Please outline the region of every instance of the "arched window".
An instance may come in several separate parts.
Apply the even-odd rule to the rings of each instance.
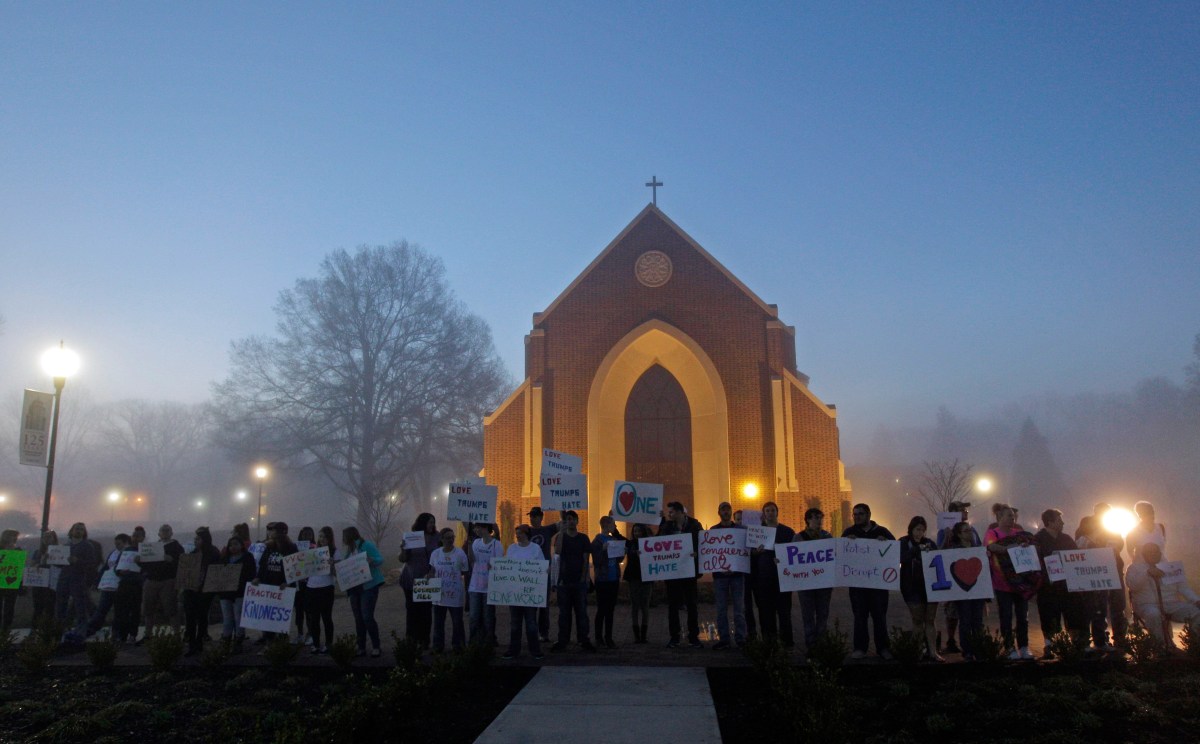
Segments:
[[[625,410],[625,427],[626,479],[631,481],[663,484],[665,502],[679,500],[693,512],[693,487],[690,407],[685,392],[673,375],[660,365],[653,365],[641,376],[630,393]]]

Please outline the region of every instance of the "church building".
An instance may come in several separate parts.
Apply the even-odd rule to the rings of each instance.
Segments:
[[[795,367],[795,329],[780,320],[777,306],[761,299],[653,204],[647,206],[544,311],[536,313],[525,341],[525,379],[484,422],[484,477],[499,490],[499,520],[506,536],[540,500],[539,480],[543,448],[580,456],[588,487],[588,510],[581,515],[581,531],[598,532],[598,520],[610,510],[615,480],[663,484],[665,501],[679,500],[706,526],[718,521],[717,504],[728,499],[735,509],[758,509],[769,500],[780,504],[780,521],[802,530],[804,510],[817,505],[827,514],[825,526],[837,535],[848,520],[851,487],[844,475],[835,407],[820,400],[809,388],[809,378]]]

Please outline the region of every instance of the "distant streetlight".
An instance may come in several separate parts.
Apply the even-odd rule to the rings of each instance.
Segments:
[[[0,504],[2,504],[6,503],[8,498],[6,494],[0,494]]]
[[[759,495],[759,489],[757,484],[751,482],[744,485],[742,489],[742,493],[746,498],[753,499]]]
[[[119,492],[114,490],[107,493],[107,499],[110,504],[110,525],[115,526],[115,506],[120,500],[121,496]]]
[[[42,369],[52,377],[55,389],[50,442],[47,467],[41,531],[44,534],[48,529],[57,440],[57,433],[61,402],[61,395],[67,379],[78,371],[81,361],[76,353],[65,348],[60,340],[60,345],[45,352],[41,358]]]
[[[237,500],[241,501],[245,501],[247,497],[247,493],[243,490],[236,491],[236,496]]]
[[[994,490],[995,484],[989,477],[981,477],[976,481],[975,488],[976,490],[983,494],[989,494]]]
[[[199,509],[203,509],[204,505],[205,502],[201,499],[197,499],[195,503],[196,508]]]
[[[256,540],[261,539],[261,526],[262,504],[263,490],[264,482],[269,473],[268,469],[264,466],[257,466],[254,472],[259,481],[258,496],[258,503],[256,515]]]

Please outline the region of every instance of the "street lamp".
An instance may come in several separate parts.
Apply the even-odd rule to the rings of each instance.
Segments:
[[[115,490],[108,492],[107,499],[110,504],[110,525],[115,528],[115,507],[120,498],[120,493]]]
[[[985,476],[979,478],[976,482],[975,487],[981,494],[988,494],[992,492],[994,488],[994,483],[991,478]]]
[[[264,482],[269,473],[268,469],[264,466],[257,466],[254,472],[259,481],[258,498],[258,503],[256,515],[256,540],[261,539],[261,524],[262,504],[263,488]]]
[[[42,534],[47,531],[48,527],[57,441],[57,433],[61,402],[61,396],[67,377],[74,375],[79,369],[80,361],[76,353],[65,348],[61,340],[60,346],[46,351],[41,358],[42,369],[52,377],[55,390],[50,443],[48,457],[41,529]]]

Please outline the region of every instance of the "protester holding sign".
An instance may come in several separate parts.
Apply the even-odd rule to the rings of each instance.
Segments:
[[[22,590],[15,588],[0,588],[0,635],[7,635],[13,622],[17,595]],[[7,529],[0,533],[0,550],[16,550],[19,531]]]
[[[406,539],[398,557],[404,566],[398,582],[405,594],[406,624],[406,638],[413,640],[422,648],[429,648],[433,608],[432,602],[414,602],[413,587],[415,579],[425,578],[429,571],[430,557],[440,546],[435,516],[426,512],[418,515],[412,525],[411,530],[421,534],[420,540],[411,543]]]
[[[325,551],[328,556],[328,568],[325,572],[312,575],[308,579],[308,594],[306,608],[308,625],[313,654],[325,654],[335,638],[332,613],[335,595],[334,585],[335,537],[331,527],[323,526],[316,534],[316,548]],[[323,624],[325,632],[325,643],[321,643],[321,628]]]
[[[96,553],[94,545],[88,538],[87,528],[83,522],[72,524],[68,534],[69,544],[69,553],[68,564],[61,569],[56,590],[56,619],[65,626],[69,612],[74,612],[75,624],[67,634],[70,640],[81,642],[85,639],[92,608],[89,591],[95,565],[102,559]]]
[[[753,591],[764,639],[778,639],[786,649],[794,647],[790,592],[781,592],[775,561],[775,550],[756,548],[751,550]],[[795,539],[795,530],[778,522],[778,505],[774,502],[766,502],[762,509],[762,526],[775,528],[775,544],[791,542]]]
[[[610,557],[607,548],[608,543],[615,541],[624,542],[624,538],[616,528],[616,524],[611,516],[601,516],[600,523],[601,530],[592,541],[592,561],[594,566],[597,609],[594,620],[596,641],[597,645],[603,644],[610,649],[615,649],[616,645],[612,638],[615,610],[619,586],[621,557]]]
[[[1064,625],[1077,638],[1083,631],[1079,603],[1067,590],[1065,582],[1051,581],[1048,577],[1037,592],[1037,606],[1040,624],[1045,644],[1042,658],[1046,660],[1054,658],[1049,644],[1051,639],[1063,630]],[[1077,544],[1064,530],[1064,519],[1061,511],[1057,509],[1047,509],[1040,515],[1043,526],[1034,537],[1034,545],[1042,561],[1059,550],[1077,550]]]
[[[673,501],[667,504],[667,520],[659,529],[659,536],[682,534],[691,534],[692,553],[688,558],[694,563],[694,576],[664,580],[668,599],[668,620],[670,639],[666,647],[675,648],[679,646],[681,639],[681,628],[679,620],[679,609],[686,609],[688,637],[688,645],[693,648],[704,648],[699,636],[698,606],[698,558],[695,549],[699,542],[699,534],[703,528],[699,521],[687,515],[686,510],[681,502]]]
[[[177,603],[176,582],[178,567],[178,559],[184,552],[182,545],[173,538],[173,530],[170,524],[162,524],[158,531],[159,541],[163,544],[164,560],[154,562],[139,562],[144,576],[142,613],[145,623],[145,637],[151,636],[156,626],[160,624],[174,626],[176,621]]]
[[[442,547],[431,555],[429,576],[439,578],[442,583],[439,598],[433,609],[432,648],[435,653],[441,653],[445,647],[445,620],[448,612],[452,622],[452,649],[457,650],[465,646],[465,631],[463,619],[463,608],[466,600],[463,580],[469,569],[466,553],[455,545],[455,531],[449,528],[443,528],[440,533]]]
[[[848,591],[854,620],[853,648],[851,659],[864,659],[869,645],[868,620],[872,620],[877,654],[886,661],[894,658],[889,648],[886,619],[889,598],[887,590],[856,587],[850,587]],[[843,538],[882,541],[892,541],[896,539],[889,530],[871,520],[871,509],[866,503],[855,504],[852,510],[853,524],[843,531]]]
[[[554,536],[559,532],[559,523],[543,525],[544,514],[542,508],[534,505],[528,513],[531,529],[531,542],[541,548],[545,560],[551,560],[551,548]],[[539,640],[544,643],[549,642],[549,631],[550,627],[548,607],[541,607],[538,611]],[[547,575],[548,587],[550,579]]]
[[[119,582],[116,573],[121,554],[129,545],[129,535],[122,533],[115,536],[114,541],[114,549],[108,553],[105,559],[99,586],[100,590],[100,596],[99,601],[89,620],[86,635],[91,636],[107,623],[107,616],[113,606],[117,586]]]
[[[754,604],[753,587],[755,571],[755,564],[752,551],[751,568],[743,583],[744,587],[743,603],[745,610],[745,617],[747,629],[747,640],[757,639],[757,626],[754,611]],[[732,515],[735,524],[744,527],[748,526],[743,520],[743,510],[735,510]],[[761,522],[761,512],[756,512],[759,516]]]
[[[31,587],[33,603],[32,627],[37,627],[54,618],[56,601],[56,591],[57,581],[49,581],[45,587]],[[54,530],[47,530],[40,536],[39,545],[30,558],[29,565],[35,569],[41,569],[50,574],[51,570],[48,560],[48,547],[59,544],[57,534]]]
[[[552,550],[559,560],[559,571],[556,587],[559,610],[558,626],[559,638],[550,650],[557,652],[566,649],[570,639],[571,615],[574,614],[578,641],[581,647],[588,651],[596,651],[589,638],[589,620],[587,612],[587,597],[589,581],[589,568],[590,542],[587,536],[578,532],[578,515],[573,509],[563,513],[564,530],[555,536]]]
[[[220,551],[213,545],[211,533],[207,527],[201,527],[196,530],[194,539],[195,553],[200,557],[200,573],[197,588],[181,591],[185,617],[185,640],[188,646],[185,656],[193,656],[199,653],[207,633],[209,612],[214,594],[203,592],[203,583],[208,566],[220,562]]]
[[[802,619],[806,650],[811,651],[819,636],[827,630],[828,619],[833,589],[831,587],[797,591]],[[805,529],[795,534],[794,542],[802,542],[834,538],[831,533],[823,529],[824,512],[814,506],[805,512]]]
[[[487,604],[489,574],[491,561],[503,556],[503,547],[495,537],[495,528],[491,523],[479,522],[472,526],[477,538],[469,544],[468,557],[471,573],[468,589],[469,617],[469,643],[494,646],[499,645],[495,635],[496,617],[495,606]]]
[[[962,599],[953,602],[958,620],[959,644],[964,661],[972,661],[976,660],[975,640],[984,630],[983,616],[986,599]],[[977,536],[970,524],[964,521],[954,526],[944,545],[944,549],[949,550],[978,547],[976,543]],[[982,572],[982,563],[976,560],[974,572],[977,575]],[[954,653],[948,646],[947,652]]]
[[[1117,646],[1124,647],[1128,626],[1128,621],[1125,613],[1127,605],[1124,581],[1125,568],[1122,553],[1125,547],[1125,542],[1121,535],[1104,527],[1103,522],[1104,515],[1113,508],[1110,504],[1102,502],[1094,506],[1095,528],[1088,538],[1088,546],[1092,548],[1108,547],[1113,550],[1116,566],[1116,574],[1119,586],[1112,590],[1089,593],[1092,598],[1094,612],[1091,623],[1092,639],[1097,648],[1104,651],[1113,651]],[[1108,632],[1111,621],[1112,641],[1110,642]]]
[[[985,545],[990,555],[991,570],[1001,631],[1010,660],[1030,660],[1034,658],[1028,646],[1028,598],[1037,592],[1041,574],[1036,574],[1038,581],[1024,582],[1023,575],[1015,574],[1007,550],[1013,545],[1028,545],[1034,537],[1017,526],[1015,510],[1005,505],[998,513],[997,526],[988,530],[985,539]],[[1016,646],[1013,645],[1013,622],[1014,612],[1016,619]]]
[[[539,642],[537,618],[539,608],[513,605],[509,607],[510,623],[509,646],[502,658],[509,660],[519,656],[521,647],[521,634],[524,629],[531,655],[536,661],[544,658]],[[521,524],[515,528],[516,543],[509,546],[506,554],[506,558],[545,561],[541,548],[531,542],[532,530],[528,525]]]
[[[236,589],[218,594],[222,616],[222,640],[228,642],[242,643],[245,637],[245,630],[240,626],[246,584],[252,582],[256,575],[256,567],[253,557],[246,551],[246,543],[237,533],[236,528],[233,535],[228,540],[220,562],[226,565],[240,566],[239,580]]]
[[[937,603],[928,601],[923,574],[923,563],[925,555],[936,548],[935,543],[926,537],[927,523],[923,516],[914,516],[909,523],[906,536],[900,539],[900,585],[901,593],[909,609],[914,632],[923,637],[925,642],[924,657],[940,663],[946,660],[938,653],[935,632],[935,622]]]
[[[639,644],[647,643],[649,606],[653,584],[642,579],[639,543],[641,539],[652,536],[648,525],[634,523],[631,529],[631,539],[626,542],[626,563],[623,576],[628,586],[631,610],[631,617],[635,642]]]
[[[731,648],[731,639],[729,624],[729,608],[732,603],[734,623],[734,631],[732,639],[740,649],[745,643],[747,634],[744,602],[747,573],[731,571],[716,571],[712,573],[717,617],[718,642],[713,646],[714,650]],[[719,522],[710,529],[738,529],[745,530],[745,526],[735,523],[732,517],[732,506],[727,502],[721,502],[718,506]]]
[[[375,610],[380,588],[384,582],[381,568],[383,559],[375,544],[362,538],[356,526],[343,528],[342,537],[342,557],[349,558],[358,553],[365,553],[371,574],[371,579],[365,583],[350,588],[346,591],[355,621],[359,657],[365,655],[368,635],[372,644],[371,657],[381,656],[381,646],[379,630],[375,615]]]
[[[307,578],[296,580],[296,590],[294,613],[297,633],[296,640],[297,645],[307,641],[312,646],[312,638],[305,635],[305,622],[307,614],[308,582]],[[310,549],[315,542],[315,532],[311,526],[303,526],[297,536],[297,552]]]
[[[141,604],[141,589],[143,581],[142,573],[135,560],[139,553],[138,545],[131,538],[126,545],[114,571],[118,580],[114,598],[114,619],[112,627],[113,638],[118,644],[136,640],[138,629],[138,616]]]

